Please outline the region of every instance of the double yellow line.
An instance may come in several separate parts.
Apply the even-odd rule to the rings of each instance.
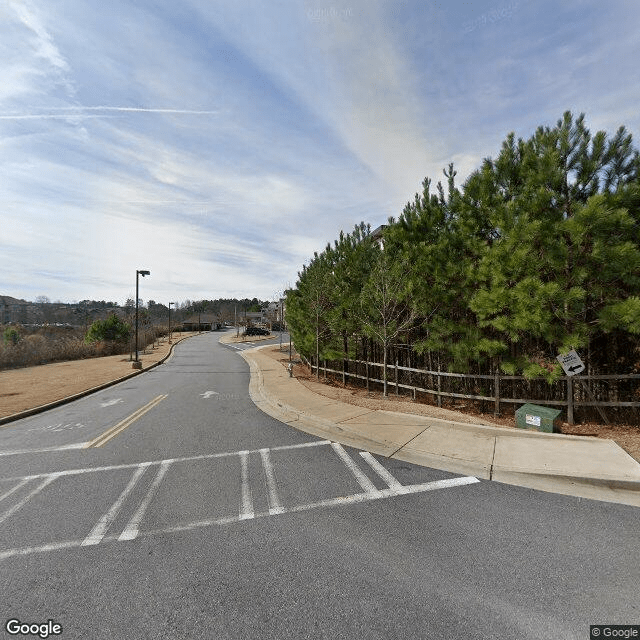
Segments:
[[[168,396],[168,394],[164,394],[158,396],[126,418],[86,444],[84,448],[99,447],[103,445],[116,436],[147,412],[157,405]]]

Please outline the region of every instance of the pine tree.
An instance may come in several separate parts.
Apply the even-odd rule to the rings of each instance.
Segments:
[[[481,284],[470,302],[470,308],[477,314],[480,326],[493,329],[501,335],[511,354],[502,364],[509,374],[521,369],[527,375],[557,376],[562,372],[554,361],[555,352],[587,346],[600,325],[598,313],[602,312],[612,321],[611,310],[638,285],[633,274],[638,265],[638,246],[632,237],[633,219],[625,209],[613,209],[611,190],[621,188],[632,178],[637,156],[623,127],[610,142],[603,131],[591,137],[582,115],[575,120],[568,111],[554,129],[540,127],[529,141],[515,141],[512,133],[506,140],[496,162],[485,161],[482,172],[474,174],[465,185],[465,192],[481,195],[472,204],[495,230],[482,256],[478,273]]]
[[[320,254],[314,253],[314,258],[308,266],[304,266],[299,276],[295,289],[287,292],[287,310],[286,319],[293,340],[299,352],[309,357],[314,353],[317,367],[321,356],[325,354],[326,346],[331,336],[329,313],[334,304],[332,293],[334,286],[334,279],[329,259],[326,253]]]

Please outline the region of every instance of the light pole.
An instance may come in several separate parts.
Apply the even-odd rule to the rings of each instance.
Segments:
[[[171,305],[176,303],[172,302],[169,302],[168,304],[169,312],[169,344],[173,343],[172,342],[171,323],[171,314],[170,316],[171,309]]]
[[[139,291],[138,276],[140,275],[143,277],[150,275],[150,271],[146,270],[136,270],[136,313],[135,336],[135,360],[131,368],[137,369],[141,369],[143,365],[139,362],[138,355],[138,329],[139,307]]]

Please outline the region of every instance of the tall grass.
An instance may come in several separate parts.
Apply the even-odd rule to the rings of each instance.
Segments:
[[[20,338],[16,344],[2,340],[2,334],[5,328],[0,326],[0,370],[5,369],[35,366],[55,362],[124,354],[129,354],[134,348],[134,342],[128,343],[122,343],[110,341],[101,341],[90,343],[84,341],[85,330],[73,328],[51,326],[34,329],[18,326],[17,328]],[[162,327],[153,327],[139,332],[139,350],[142,350],[166,333]]]

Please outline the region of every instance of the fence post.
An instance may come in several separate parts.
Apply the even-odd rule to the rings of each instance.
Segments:
[[[366,387],[367,393],[369,393],[369,363],[367,359],[365,362]]]
[[[574,425],[574,417],[573,394],[573,381],[571,377],[567,375],[567,421],[569,425]]]
[[[327,378],[327,362],[325,358],[324,360],[324,378],[325,382]]]
[[[398,360],[396,357],[395,364],[395,378],[396,394],[397,398],[399,395],[399,389],[398,382],[399,384],[398,375]]]
[[[500,416],[500,376],[498,371],[496,371],[495,376],[494,389],[495,401],[494,412],[494,416]]]
[[[441,385],[441,375],[440,377],[441,368],[439,364],[438,366],[437,377],[437,390],[438,392],[437,397],[438,407],[442,407]]]
[[[343,359],[343,368],[342,375],[343,383],[343,387],[346,387],[346,381],[345,368],[348,361],[347,361]]]

